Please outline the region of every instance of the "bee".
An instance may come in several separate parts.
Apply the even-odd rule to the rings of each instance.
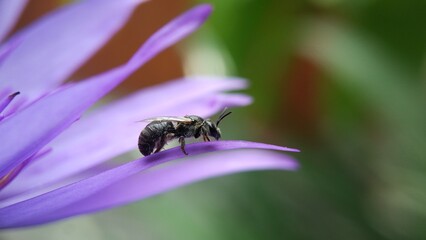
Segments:
[[[145,121],[150,122],[140,133],[138,141],[138,147],[140,152],[145,156],[161,151],[165,144],[169,141],[174,139],[178,139],[182,151],[186,156],[188,154],[185,149],[185,138],[195,137],[196,139],[202,136],[204,141],[210,141],[209,136],[219,140],[221,137],[221,133],[218,127],[219,123],[232,112],[226,112],[226,108],[220,115],[215,124],[210,119],[203,119],[202,117],[195,115],[187,115],[183,117],[159,117],[142,120]]]

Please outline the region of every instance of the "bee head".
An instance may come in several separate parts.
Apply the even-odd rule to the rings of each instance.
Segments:
[[[205,123],[207,127],[208,131],[208,134],[213,137],[217,140],[219,140],[221,138],[221,134],[220,130],[215,123],[211,123],[213,122],[207,120]]]
[[[219,140],[221,137],[221,132],[218,126],[219,126],[219,124],[224,118],[230,114],[231,114],[231,112],[227,112],[226,114],[226,108],[220,115],[216,123],[212,123],[211,121],[206,121],[207,126],[208,124],[209,135],[213,137],[217,140]]]

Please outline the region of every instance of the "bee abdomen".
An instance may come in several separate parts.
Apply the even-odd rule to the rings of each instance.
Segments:
[[[144,156],[148,156],[149,155],[154,151],[156,136],[150,131],[146,128],[142,130],[139,136],[138,142],[138,146],[139,150]]]
[[[152,122],[146,126],[141,132],[139,136],[138,145],[139,151],[145,156],[152,154],[156,145],[161,139],[163,136],[169,132],[174,129],[173,124],[169,122]]]
[[[144,143],[139,141],[138,146],[139,150],[144,156],[148,156],[149,155],[153,152],[154,148],[154,144]]]

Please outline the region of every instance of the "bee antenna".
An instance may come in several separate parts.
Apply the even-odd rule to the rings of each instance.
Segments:
[[[216,126],[218,126],[221,121],[227,116],[231,114],[232,112],[225,113],[226,109],[227,110],[226,107],[219,117],[216,123]]]
[[[219,115],[219,117],[220,119],[222,115],[223,116],[226,111],[227,111],[228,107],[225,107],[221,112]]]

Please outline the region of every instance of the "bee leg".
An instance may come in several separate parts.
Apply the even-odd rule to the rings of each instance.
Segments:
[[[182,152],[186,155],[188,155],[188,154],[185,150],[185,138],[184,137],[180,137],[179,139],[180,145],[181,143],[181,148]]]
[[[156,145],[156,149],[154,153],[157,153],[162,150],[164,146],[166,143],[166,137],[167,136],[163,135],[160,140]]]
[[[203,138],[205,142],[207,141],[211,141],[210,140],[207,134],[203,134]]]
[[[206,143],[206,141],[210,141],[210,140],[205,129],[202,129],[201,132],[202,137],[203,135],[203,139]]]

